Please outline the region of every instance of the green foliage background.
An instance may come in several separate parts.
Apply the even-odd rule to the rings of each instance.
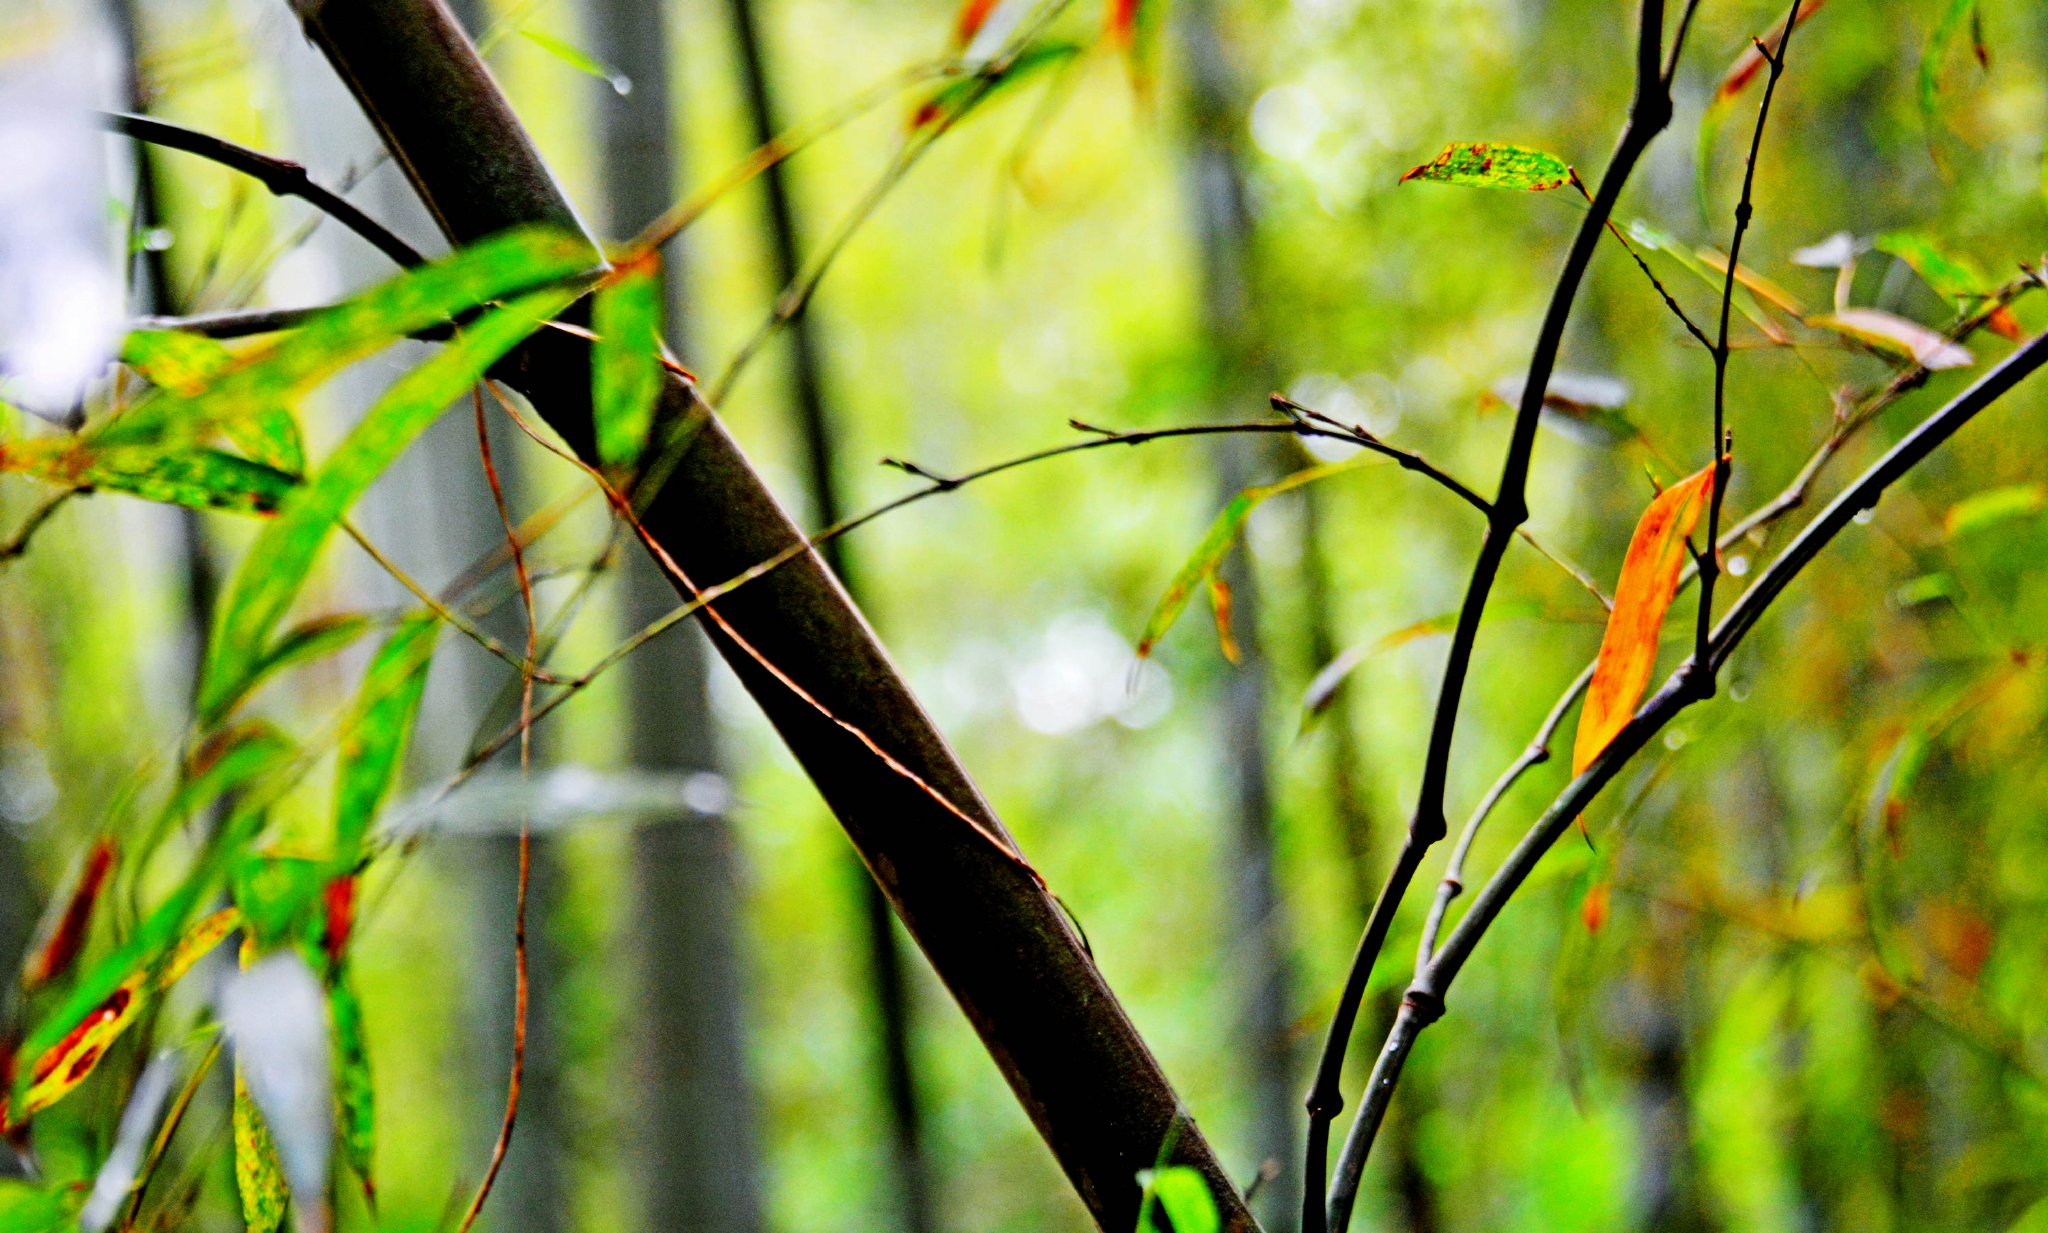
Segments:
[[[2032,511],[1951,537],[1943,517],[1972,493],[2048,479],[2048,397],[2025,385],[1900,486],[1791,590],[1726,673],[1720,698],[1687,714],[1552,855],[1485,945],[1412,1062],[1359,1214],[1374,1229],[2048,1229],[2048,784],[2040,751],[2048,710],[2048,518]],[[1142,729],[1105,719],[1056,736],[1021,722],[1015,690],[1110,630],[1127,644],[1222,502],[1202,444],[1169,442],[1058,459],[927,502],[861,531],[848,546],[879,631],[1030,857],[1080,921],[1108,978],[1233,1170],[1251,1176],[1235,880],[1216,704],[1230,669],[1194,613],[1160,646],[1173,706]],[[1261,383],[1353,419],[1489,491],[1510,423],[1480,396],[1521,369],[1579,207],[1561,191],[1537,197],[1395,181],[1451,140],[1515,141],[1597,170],[1628,105],[1633,14],[1615,0],[1460,0],[1417,8],[1358,0],[1298,0],[1221,12],[1255,231],[1248,257]],[[1106,49],[1075,61],[1066,106],[1024,147],[1043,83],[1000,94],[939,144],[847,247],[815,302],[846,459],[906,458],[945,474],[1069,439],[1068,419],[1134,429],[1263,411],[1231,402],[1203,321],[1180,56],[1170,11],[1159,77],[1142,93]],[[1319,536],[1305,537],[1300,497],[1275,497],[1250,518],[1276,782],[1276,845],[1303,1084],[1369,899],[1412,804],[1444,641],[1425,637],[1369,660],[1321,727],[1294,737],[1317,620],[1350,646],[1456,608],[1482,526],[1454,497],[1389,466],[1319,484]],[[1834,279],[1788,259],[1831,233],[1923,228],[2004,280],[2048,248],[2041,151],[2048,132],[2048,15],[2016,0],[1982,0],[1988,71],[1958,47],[1946,61],[1938,132],[1924,130],[1916,74],[1941,3],[1836,0],[1798,31],[1759,168],[1747,263],[1822,310]],[[715,683],[740,845],[748,1026],[769,1227],[789,1233],[889,1227],[885,1139],[845,838],[735,683]],[[46,894],[136,773],[177,746],[191,684],[188,586],[177,522],[125,496],[70,502],[0,578],[1,723],[16,784],[45,759],[55,807],[14,833]],[[470,1001],[477,890],[453,843],[372,867],[354,968],[379,1092],[379,1227],[438,1229],[455,1180],[476,1178],[496,1112]],[[657,1227],[634,1182],[632,920],[624,823],[596,818],[559,840],[564,881],[538,929],[566,957],[563,1056],[575,1226],[595,1233]],[[944,990],[920,967],[916,1051],[947,1230],[1083,1228],[1087,1218]],[[335,149],[282,70],[283,9],[213,1],[144,6],[156,113],[307,160],[328,183],[367,149]],[[1506,611],[1482,635],[1452,770],[1450,811],[1461,818],[1599,644],[1598,614],[1573,580],[1518,545],[1497,590]],[[1598,256],[1566,341],[1563,368],[1624,380],[1629,418],[1683,472],[1705,463],[1711,368],[1616,245]],[[766,7],[783,114],[809,117],[944,47],[946,6],[783,0]],[[1834,389],[1882,380],[1882,360],[1821,345],[1738,350],[1731,374],[1735,516],[1777,493],[1829,429]],[[1706,224],[1694,199],[1693,128],[1719,77],[1778,7],[1709,1],[1700,11],[1676,90],[1679,112],[1616,213],[1721,248],[1756,90],[1723,127]],[[170,156],[171,271],[205,309],[259,295],[270,256],[303,217],[214,167]],[[1610,585],[1659,456],[1545,432],[1531,484],[1532,530]],[[753,189],[736,192],[689,231],[684,362],[715,374],[773,300]],[[574,200],[601,221],[591,80],[532,40],[509,39],[491,60]],[[738,161],[749,143],[719,5],[670,4],[687,184]],[[798,203],[815,237],[851,209],[903,136],[908,104],[888,106],[793,161]],[[801,507],[799,444],[775,346],[721,410],[784,499]],[[119,1105],[112,1065],[38,1125],[55,1176],[90,1176]],[[626,701],[605,680],[550,720],[544,759],[621,767]],[[257,700],[285,728],[308,730],[353,695],[369,646],[300,668]],[[1975,369],[1937,374],[1848,447],[1817,486],[1822,498],[2011,344],[1979,334]],[[305,405],[309,457],[323,459],[397,363],[373,360]],[[1883,253],[1866,256],[1851,296],[1938,328],[1952,308]],[[1561,756],[1512,791],[1473,855],[1487,871],[1569,774]],[[369,605],[373,570],[334,546],[296,616]],[[602,589],[564,648],[585,664],[626,630]],[[325,821],[324,769],[273,811],[287,837]],[[1413,894],[1374,983],[1397,995],[1426,895]],[[224,574],[255,524],[204,514],[206,555]],[[1362,750],[1350,809],[1333,799],[1334,724]],[[856,509],[906,491],[902,473],[851,465]],[[523,19],[572,45],[585,37],[571,0],[552,0]],[[528,448],[529,508],[580,479]],[[1714,311],[1705,287],[1653,254],[1648,260],[1698,321]],[[193,1219],[212,1228],[238,1220],[224,1166]],[[409,786],[450,770],[446,737],[423,733]],[[10,526],[42,492],[0,479]],[[1327,612],[1310,601],[1310,552],[1335,583]],[[1596,934],[1580,909],[1597,881],[1613,910]],[[593,545],[604,533],[591,506],[560,534]],[[2048,302],[2015,305],[2029,335],[2048,325]],[[1062,32],[1092,38],[1097,13],[1076,10]],[[1366,1061],[1392,997],[1370,1003]]]

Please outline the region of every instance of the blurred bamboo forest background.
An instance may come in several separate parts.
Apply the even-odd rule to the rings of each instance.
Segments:
[[[2048,1230],[2048,516],[2048,396],[2022,386],[1843,537],[1738,655],[1715,702],[1688,712],[1542,867],[1412,1060],[1358,1217],[1374,1230]],[[719,410],[803,525],[816,527],[911,489],[885,455],[947,475],[1074,438],[1069,419],[1121,429],[1259,416],[1271,389],[1412,449],[1482,489],[1507,437],[1491,388],[1519,374],[1578,207],[1569,199],[1396,182],[1450,140],[1513,140],[1598,168],[1629,100],[1633,12],[1612,0],[1147,2],[1149,56],[1098,46],[1010,84],[935,146],[850,235],[805,316],[742,375]],[[504,1102],[518,815],[535,816],[533,1065],[518,1137],[484,1223],[509,1233],[1077,1230],[1090,1222],[965,1021],[880,901],[809,782],[693,628],[654,642],[544,723],[526,793],[511,762],[428,810],[512,674],[459,638],[443,640],[395,815],[427,828],[420,854],[372,867],[356,956],[379,1102],[377,1228],[439,1230],[482,1171]],[[1067,908],[1187,1104],[1241,1180],[1281,1164],[1257,1210],[1273,1230],[1294,1223],[1301,1095],[1358,930],[1411,806],[1445,641],[1418,625],[1456,609],[1483,524],[1452,496],[1392,466],[1365,467],[1262,504],[1231,564],[1242,664],[1191,616],[1135,671],[1132,648],[1158,595],[1231,492],[1306,465],[1299,446],[1186,440],[1056,458],[893,513],[839,544],[835,560],[918,692]],[[2001,282],[2047,249],[2048,12],[2021,0],[1982,0],[1927,82],[1923,59],[1948,2],[1836,0],[1802,28],[1761,156],[1747,263],[1809,307],[1829,303],[1838,274],[1791,261],[1832,234],[1931,236]],[[457,8],[582,214],[612,240],[741,161],[766,132],[828,114],[906,69],[943,58],[957,13],[936,0],[468,0]],[[0,955],[10,958],[136,773],[178,746],[211,596],[251,537],[250,521],[99,496],[67,504],[0,575]],[[1617,245],[1599,256],[1568,335],[1563,366],[1592,380],[1540,441],[1531,529],[1609,587],[1649,488],[1700,466],[1712,369]],[[134,52],[133,108],[297,160],[430,255],[444,245],[351,99],[275,0],[123,0],[104,18]],[[862,212],[922,96],[910,87],[799,152],[786,175],[727,192],[668,249],[673,348],[708,379],[748,342],[789,276]],[[370,246],[218,165],[151,151],[137,313],[327,304],[390,273]],[[1605,614],[1569,574],[1518,546],[1480,643],[1449,798],[1462,817],[1595,649]],[[1676,82],[1678,114],[1615,215],[1696,320],[1716,306],[1670,251],[1724,244],[1751,112],[1738,106],[1701,177],[1693,135],[1716,85],[1780,6],[1707,0]],[[1735,516],[1776,495],[1833,426],[1838,390],[1881,383],[1886,361],[1803,334],[1801,347],[1743,346],[1731,367]],[[365,499],[363,531],[432,588],[500,536],[466,404],[447,416]],[[580,603],[558,654],[585,665],[664,605],[665,584],[636,561],[580,598],[572,576],[540,584],[543,619]],[[1848,445],[1814,489],[1822,498],[2011,343],[1990,334]],[[1843,300],[1941,328],[1955,308],[1907,259],[1878,250],[1852,265]],[[325,387],[303,414],[315,457],[428,345],[406,343]],[[359,648],[270,687],[264,712],[308,726],[348,700],[368,652]],[[406,603],[383,570],[341,541],[301,606],[307,613]],[[577,488],[573,470],[498,424],[493,439],[520,514]],[[1486,868],[1569,776],[1561,758],[1518,785],[1473,855]],[[1403,912],[1367,1005],[1371,1041],[1399,1001],[1426,894]],[[538,550],[540,573],[590,555],[610,530],[588,502]],[[1374,646],[1317,723],[1303,719],[1303,690],[1340,650]],[[106,1146],[58,1108],[37,1147],[90,1162]],[[224,1161],[192,1221],[223,1230],[241,1219]],[[11,528],[40,495],[9,476],[0,503]],[[278,814],[319,816],[327,788],[309,783]],[[2027,335],[2048,326],[2038,295],[2012,306]],[[1100,13],[1074,9],[1061,26],[1093,42]]]

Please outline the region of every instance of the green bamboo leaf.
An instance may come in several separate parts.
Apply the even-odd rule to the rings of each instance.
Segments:
[[[308,908],[319,902],[333,871],[332,863],[308,858],[251,852],[243,854],[233,862],[228,881],[231,898],[245,920],[248,933],[260,948],[267,949],[302,932]]]
[[[1141,659],[1148,657],[1160,638],[1174,625],[1197,589],[1217,571],[1252,510],[1268,498],[1319,479],[1375,461],[1378,455],[1361,453],[1350,458],[1301,470],[1271,484],[1249,487],[1232,499],[1212,523],[1207,533],[1168,584],[1141,633],[1135,654]]]
[[[373,1166],[375,1131],[374,1087],[364,1033],[360,1002],[345,968],[330,981],[329,998],[335,1051],[338,1139],[343,1157],[362,1183],[365,1194],[373,1203],[375,1192]]]
[[[232,1110],[235,1172],[247,1233],[278,1233],[285,1221],[290,1194],[274,1140],[260,1109],[255,1104],[238,1064],[236,1069]]]
[[[652,253],[594,296],[592,328],[598,336],[592,361],[593,409],[598,456],[606,467],[625,469],[637,462],[646,445],[662,377],[659,355],[661,322],[659,255]]]
[[[976,73],[949,83],[937,90],[913,113],[911,127],[917,129],[943,123],[956,123],[970,111],[1004,91],[1031,79],[1044,70],[1067,64],[1083,50],[1078,44],[1067,42],[1049,42],[1032,45],[1022,50],[998,72]]]
[[[417,715],[439,626],[435,615],[422,612],[407,617],[379,649],[366,674],[355,705],[341,734],[336,781],[336,861],[351,867],[359,855],[365,835],[402,759]]]
[[[288,764],[298,753],[298,745],[269,722],[254,720],[233,725],[211,735],[190,758],[180,782],[137,849],[136,861],[145,864],[172,829],[223,795],[245,791]]]
[[[267,653],[271,632],[295,598],[332,526],[366,489],[460,394],[476,382],[491,365],[577,297],[575,288],[533,292],[484,315],[429,361],[400,378],[377,402],[308,484],[292,494],[246,556],[219,611],[197,702],[201,715],[214,722],[245,689],[244,683]]]
[[[1903,230],[1882,235],[1874,243],[1875,248],[1905,261],[1937,294],[1952,300],[1982,296],[1993,289],[1993,284],[1971,258],[1948,249],[1926,232]]]
[[[577,71],[605,81],[620,96],[629,95],[633,83],[626,74],[566,41],[544,32],[521,27],[517,32],[523,37]]]
[[[1919,65],[1917,91],[1924,135],[1930,154],[1937,167],[1945,169],[1946,161],[1939,148],[1938,136],[1941,127],[1939,91],[1941,71],[1957,36],[1968,23],[1976,5],[1976,0],[1950,0],[1949,5],[1931,32]]]
[[[1547,152],[1510,144],[1481,142],[1477,143],[1452,143],[1431,161],[1415,167],[1401,177],[1400,183],[1421,180],[1477,187],[1536,192],[1547,191],[1571,183],[1572,169],[1561,159]]]
[[[168,393],[156,396],[90,430],[88,438],[100,444],[148,444],[167,439],[202,441],[234,421],[248,419],[269,408],[288,407],[306,392],[341,369],[418,330],[444,323],[475,307],[525,289],[561,282],[596,266],[600,259],[583,238],[549,226],[512,229],[396,278],[315,317],[269,344],[238,353],[234,367],[191,395]]]
[[[17,1179],[0,1179],[0,1233],[71,1233],[86,1194],[86,1183],[80,1182],[41,1186]]]
[[[104,446],[73,436],[47,436],[0,443],[0,471],[11,472],[62,488],[118,492],[168,504],[251,513],[273,511],[297,482],[296,477],[266,465],[207,448],[143,446]]]
[[[362,614],[335,614],[312,619],[295,626],[281,637],[240,682],[240,688],[222,700],[217,712],[223,714],[241,701],[272,676],[294,665],[320,658],[343,649],[369,629],[372,621]]]
[[[1206,1180],[1199,1171],[1189,1166],[1178,1165],[1155,1170],[1144,1170],[1139,1173],[1139,1181],[1146,1194],[1154,1202],[1142,1204],[1139,1233],[1163,1233],[1152,1218],[1153,1203],[1165,1211],[1174,1233],[1219,1233],[1220,1219]]]
[[[1959,502],[1949,510],[1944,520],[1945,534],[1951,540],[2015,519],[2036,514],[2048,507],[2048,489],[2038,482],[1996,488],[1977,493]]]
[[[235,355],[218,341],[201,335],[179,331],[140,330],[131,332],[124,339],[119,358],[159,388],[181,395],[195,395],[235,365]]]
[[[235,355],[215,339],[179,331],[133,331],[125,338],[120,358],[159,388],[188,397],[195,396],[236,365]],[[231,441],[252,459],[294,476],[301,474],[305,463],[298,425],[288,409],[277,404],[254,407],[246,417],[232,417],[222,426]]]

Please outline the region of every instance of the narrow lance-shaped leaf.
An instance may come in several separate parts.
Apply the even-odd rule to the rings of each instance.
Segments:
[[[235,1176],[247,1233],[278,1233],[284,1224],[290,1193],[271,1132],[249,1091],[238,1063],[234,1081],[232,1113]]]
[[[118,861],[119,850],[111,836],[102,836],[92,845],[80,867],[76,882],[61,911],[50,918],[29,950],[21,974],[21,987],[24,993],[33,992],[68,971],[84,945],[99,897]]]
[[[218,708],[220,713],[225,713],[274,675],[297,664],[325,657],[351,644],[370,628],[371,620],[358,612],[317,617],[295,626],[284,634],[243,677],[236,692],[223,700]]]
[[[958,122],[971,109],[988,101],[996,95],[1029,80],[1043,70],[1064,65],[1072,61],[1082,50],[1077,44],[1059,41],[1033,44],[1020,51],[997,71],[971,74],[942,86],[912,111],[909,127],[914,131],[937,125]]]
[[[1477,143],[1451,143],[1431,161],[1415,167],[1401,177],[1400,183],[1422,180],[1478,187],[1537,192],[1559,188],[1571,182],[1572,170],[1561,158],[1543,151],[1510,144],[1481,142]]]
[[[1762,48],[1777,48],[1784,36],[1784,19],[1780,18],[1764,35],[1755,39],[1730,67],[1704,110],[1698,129],[1695,158],[1697,203],[1702,221],[1711,217],[1709,189],[1718,134],[1734,104],[1746,89],[1760,74],[1767,63]],[[1800,6],[1796,24],[1803,24],[1822,9],[1827,0],[1809,0]]]
[[[236,355],[214,339],[184,331],[132,331],[124,340],[120,358],[158,388],[192,398],[235,366]],[[222,426],[229,439],[252,459],[296,477],[304,469],[303,446],[296,421],[285,405],[259,404],[251,407],[246,415],[230,417]]]
[[[406,618],[378,651],[372,661],[340,739],[335,802],[335,858],[345,866],[352,866],[360,854],[361,844],[403,758],[420,705],[439,624],[432,613],[417,613]]]
[[[1686,554],[1686,540],[1711,498],[1716,468],[1710,466],[1660,492],[1642,515],[1628,548],[1614,596],[1615,600],[1582,710],[1574,749],[1573,774],[1580,774],[1628,723],[1653,671],[1664,618],[1674,596]]]
[[[645,447],[661,382],[659,355],[661,322],[659,254],[651,253],[625,269],[618,279],[596,293],[592,308],[592,327],[598,338],[592,357],[593,411],[597,449],[604,466],[623,470],[633,467]]]
[[[222,878],[229,856],[238,853],[261,830],[265,800],[250,800],[228,817],[203,848],[199,859],[169,896],[142,920],[126,943],[83,973],[65,1000],[26,1037],[18,1055],[38,1061],[17,1073],[9,1097],[9,1119],[22,1119],[69,1091],[89,1073],[105,1043],[118,1035],[139,1008],[136,995],[149,993],[149,983],[172,969],[166,959],[191,952],[186,946],[173,949],[198,903]],[[219,922],[217,915],[192,926],[192,934],[211,935]],[[88,1039],[80,1034],[94,1029],[112,1034]],[[91,1062],[79,1070],[77,1062],[91,1052]],[[56,1086],[41,1087],[47,1079]]]
[[[1917,92],[1924,136],[1930,156],[1938,167],[1946,171],[1946,161],[1940,150],[1938,136],[1941,125],[1940,110],[1940,74],[1958,34],[1969,24],[1976,7],[1976,0],[1951,0],[1930,34],[1921,58],[1917,78]]]
[[[1932,370],[1967,367],[1974,363],[1974,357],[1968,349],[1919,324],[1880,310],[1850,307],[1808,318],[1807,325],[1832,331],[1854,341]]]
[[[150,827],[142,843],[136,849],[137,859],[144,864],[177,824],[221,796],[246,789],[285,765],[299,751],[296,743],[266,720],[242,721],[211,735],[189,759],[181,782]]]
[[[106,445],[76,437],[43,437],[0,444],[0,471],[15,472],[54,486],[123,493],[166,504],[258,514],[275,510],[297,483],[296,477],[277,468],[210,448],[176,445],[170,447]]]
[[[1242,652],[1235,636],[1233,624],[1233,597],[1229,583],[1218,574],[1212,574],[1207,582],[1218,635],[1220,651],[1229,663],[1238,664],[1242,662]]]
[[[359,1178],[367,1198],[374,1204],[375,1190],[373,1168],[375,1129],[374,1085],[364,1036],[360,1002],[345,969],[329,982],[328,997],[334,1036],[336,1077],[335,1101],[340,1145],[344,1159]]]
[[[494,363],[575,298],[575,290],[553,289],[527,295],[484,315],[435,356],[400,379],[380,398],[306,487],[295,492],[247,554],[219,611],[197,707],[206,721],[215,721],[239,694],[267,650],[270,633],[295,598],[333,524],[418,435]]]
[[[2048,490],[2040,482],[1995,488],[1975,494],[1954,505],[1944,517],[1944,534],[1951,540],[2014,519],[2039,513],[2048,506]]]
[[[1953,301],[1983,295],[1992,289],[1990,280],[1971,258],[1951,250],[1926,233],[1912,230],[1899,230],[1882,235],[1873,243],[1876,249],[1901,259],[1938,294]]]
[[[565,40],[538,30],[523,27],[518,30],[520,35],[573,69],[604,81],[620,96],[629,95],[633,83],[626,74]]]
[[[185,440],[202,440],[231,421],[270,407],[287,406],[330,375],[405,336],[512,293],[565,280],[597,265],[599,258],[584,239],[546,226],[513,229],[408,272],[366,293],[322,313],[268,345],[238,353],[235,367],[192,395],[167,394],[153,398],[93,429],[87,436],[99,443],[152,443],[168,436]]]
[[[38,1051],[26,1047],[22,1054],[36,1059],[26,1075],[16,1079],[27,1084],[20,1115],[25,1118],[64,1098],[92,1073],[110,1045],[128,1028],[153,996],[168,988],[239,923],[239,915],[230,911],[205,918],[185,934],[160,965],[148,960],[129,967],[116,985],[49,1048]]]
[[[1175,574],[1151,614],[1137,643],[1137,658],[1144,659],[1182,614],[1197,588],[1216,573],[1251,511],[1272,495],[1375,461],[1378,456],[1362,453],[1351,458],[1303,469],[1271,484],[1247,488],[1226,504],[1194,551]]]
[[[1631,238],[1647,249],[1663,252],[1718,294],[1725,288],[1725,264],[1718,274],[1689,246],[1641,219],[1635,219],[1630,226]],[[1783,345],[1790,343],[1790,336],[1762,308],[1744,282],[1742,267],[1738,267],[1737,285],[1732,298],[1734,308],[1774,342]]]

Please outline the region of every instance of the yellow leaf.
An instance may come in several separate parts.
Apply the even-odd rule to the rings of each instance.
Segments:
[[[24,1116],[31,1115],[61,1099],[89,1076],[109,1046],[138,1015],[145,1000],[142,991],[147,974],[139,970],[125,979],[96,1010],[38,1059],[31,1073],[31,1083],[24,1105]]]
[[[1580,774],[1628,723],[1654,668],[1661,629],[1686,557],[1685,542],[1711,498],[1715,471],[1712,465],[1659,493],[1642,515],[1628,548],[1615,593],[1615,599],[1581,715],[1574,751],[1573,774]]]
[[[231,907],[214,913],[194,924],[177,942],[167,956],[157,982],[159,988],[167,988],[174,983],[230,933],[242,924],[242,915],[239,909]]]
[[[284,1223],[289,1195],[275,1143],[261,1112],[253,1100],[238,1065],[236,1070],[232,1111],[235,1174],[248,1233],[277,1233]]]
[[[1213,607],[1221,652],[1230,663],[1239,664],[1242,660],[1241,649],[1234,635],[1232,620],[1233,606],[1231,587],[1222,577],[1212,574],[1209,579],[1209,591]]]

